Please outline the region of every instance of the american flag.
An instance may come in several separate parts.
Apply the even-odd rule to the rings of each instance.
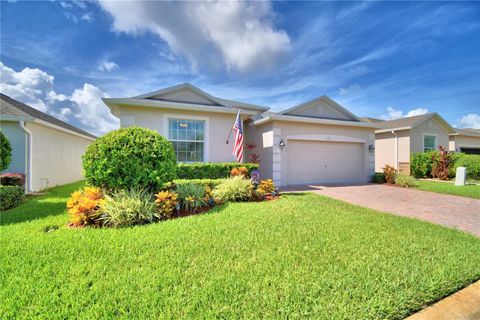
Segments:
[[[232,153],[236,158],[237,162],[242,162],[243,158],[243,126],[242,121],[240,115],[240,110],[238,110],[238,111],[235,122],[233,128],[233,130],[235,134],[234,145]]]

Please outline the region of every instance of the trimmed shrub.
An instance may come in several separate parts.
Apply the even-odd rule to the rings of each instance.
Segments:
[[[387,183],[391,184],[395,183],[395,177],[397,173],[397,170],[393,167],[387,164],[386,164],[384,168],[383,169],[384,176]]]
[[[188,212],[194,212],[196,211],[206,204],[204,199],[205,195],[205,187],[201,185],[197,185],[192,183],[184,183],[186,184],[177,185],[176,190],[178,197],[180,201],[180,208]]]
[[[439,152],[435,151],[416,153],[411,156],[410,163],[410,171],[412,175],[416,178],[427,178],[432,177],[432,169],[434,161],[434,156]]]
[[[453,176],[455,176],[455,172],[457,167],[466,167],[467,169],[467,178],[469,179],[476,180],[480,180],[480,155],[466,154],[457,154],[454,164],[453,168],[454,168]]]
[[[385,178],[385,174],[382,172],[377,172],[372,175],[372,182],[375,183],[384,183],[386,182]]]
[[[17,206],[23,201],[24,197],[24,188],[23,188],[19,186],[0,186],[0,210],[2,211],[13,208]]]
[[[413,177],[402,174],[397,174],[395,180],[395,184],[397,184],[403,187],[414,187],[418,185],[416,181]]]
[[[252,182],[239,176],[237,176],[227,179],[226,179],[213,190],[213,196],[217,199],[223,202],[230,201],[246,201],[252,198],[253,186]]]
[[[7,186],[17,186],[24,187],[25,181],[25,175],[21,173],[5,173],[0,175],[0,185]]]
[[[252,170],[258,169],[258,164],[248,163],[239,163],[234,162],[230,163],[200,163],[182,164],[178,164],[177,171],[177,175],[179,179],[216,179],[227,178],[230,176],[232,169],[244,167],[248,170],[248,175],[250,175]]]
[[[131,127],[113,131],[98,139],[88,147],[83,157],[83,165],[87,182],[92,185],[112,190],[133,188],[151,190],[157,190],[165,183],[176,178],[176,157],[171,143],[155,131],[149,129],[137,127]]]
[[[158,217],[155,203],[152,200],[151,194],[147,191],[136,189],[131,189],[129,190],[121,190],[113,192],[112,195],[106,195],[104,201],[101,206],[102,217],[101,218],[105,225],[115,227],[123,227],[153,222]]]
[[[12,151],[11,146],[9,141],[2,131],[0,131],[0,171],[2,171],[8,168],[8,167],[11,162]]]
[[[221,183],[224,179],[177,179],[163,185],[162,190],[172,190],[176,188],[177,186],[181,186],[187,184],[193,184],[205,187],[209,187],[211,189],[215,188],[215,187]]]
[[[101,189],[96,187],[86,187],[72,193],[70,198],[67,202],[67,208],[71,225],[74,226],[78,226],[99,225],[100,223],[99,218],[101,213],[100,208],[103,202],[103,193]]]
[[[275,192],[275,186],[272,179],[267,179],[265,180],[261,180],[257,188],[258,189],[262,189],[266,194],[270,194],[274,192]]]

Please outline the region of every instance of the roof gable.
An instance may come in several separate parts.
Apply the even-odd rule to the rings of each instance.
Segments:
[[[453,128],[446,120],[441,117],[438,113],[434,112],[435,113],[430,113],[416,116],[408,117],[380,122],[378,123],[383,129],[377,131],[382,131],[404,129],[412,129],[421,126],[431,120],[435,122],[442,127],[449,133],[453,133],[455,132]]]
[[[170,87],[156,91],[140,95],[132,98],[139,99],[145,99],[176,102],[195,104],[215,106],[225,106],[225,104],[220,100],[216,98],[196,87],[188,83],[184,83],[179,85]]]
[[[331,99],[326,96],[323,96],[307,102],[296,106],[292,108],[280,112],[280,114],[287,115],[308,117],[315,118],[338,120],[349,121],[360,121],[358,117]]]

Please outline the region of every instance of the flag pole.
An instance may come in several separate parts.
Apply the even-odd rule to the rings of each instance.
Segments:
[[[226,143],[227,144],[229,143],[229,139],[230,139],[233,128],[233,126],[231,126],[231,128],[227,138]],[[237,118],[239,115],[240,111],[240,107],[236,107],[238,108],[237,116],[235,118],[234,123],[234,125]]]

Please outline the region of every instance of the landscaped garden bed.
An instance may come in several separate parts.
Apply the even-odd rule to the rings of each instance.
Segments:
[[[279,198],[272,180],[257,180],[258,173],[252,174],[259,166],[255,164],[216,163],[177,164],[171,143],[155,132],[145,128],[134,128],[116,130],[104,136],[88,147],[83,159],[88,186],[73,193],[67,204],[71,227],[121,227],[152,223],[206,212],[218,205],[228,202],[264,201]],[[183,179],[175,179],[178,175]]]

